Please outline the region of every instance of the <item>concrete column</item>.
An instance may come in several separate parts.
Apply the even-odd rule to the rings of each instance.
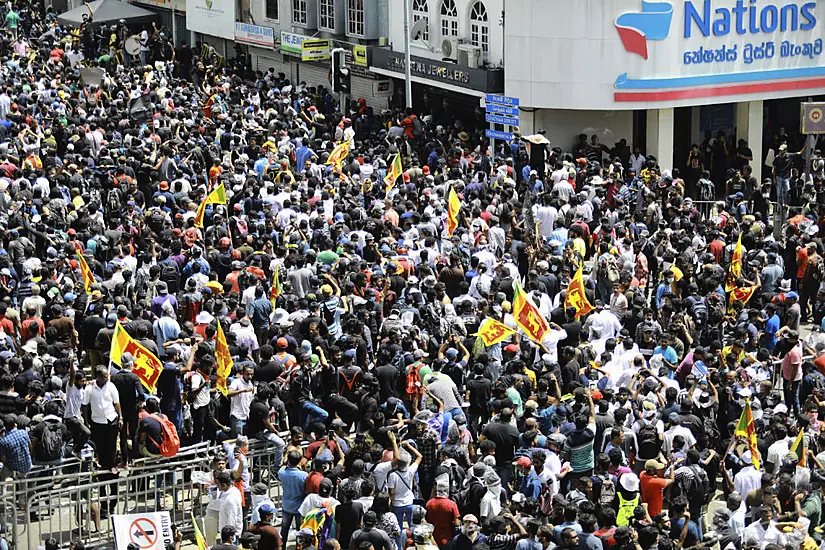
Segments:
[[[749,124],[749,102],[743,102],[736,105],[736,139],[747,139]],[[730,147],[736,147],[736,143],[731,143]]]
[[[659,110],[653,109],[648,109],[646,113],[646,140],[645,155],[652,155],[659,159]]]
[[[753,176],[757,182],[761,182],[763,178],[762,174],[763,144],[763,100],[749,102],[748,127],[747,139],[748,145],[753,154],[753,160],[751,163],[753,170]]]
[[[658,164],[662,170],[672,170],[674,159],[674,141],[673,137],[674,133],[674,108],[658,109]]]

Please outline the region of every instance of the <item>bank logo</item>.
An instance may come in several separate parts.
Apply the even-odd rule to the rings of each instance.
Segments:
[[[213,1],[214,0],[205,0],[205,4],[208,10],[210,10],[212,9]]]
[[[636,54],[647,60],[649,56],[647,41],[660,41],[666,39],[669,34],[674,11],[673,6],[670,2],[652,2],[643,0],[641,12],[627,12],[619,15],[615,21],[615,25],[626,51]]]

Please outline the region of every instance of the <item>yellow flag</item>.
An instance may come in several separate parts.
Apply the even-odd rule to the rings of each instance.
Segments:
[[[514,281],[513,284],[514,289],[513,314],[516,325],[524,331],[526,335],[536,342],[541,343],[546,333],[550,330],[548,323],[532,300],[528,293],[522,288],[518,282]]]
[[[221,322],[218,321],[216,340],[215,355],[217,367],[216,374],[216,386],[221,393],[226,396],[228,392],[226,382],[228,377],[231,373],[233,363]]]
[[[583,276],[582,265],[580,264],[578,270],[569,284],[566,292],[565,301],[565,308],[573,306],[576,310],[576,318],[580,318],[594,309],[587,299],[583,282]]]
[[[726,276],[725,285],[725,292],[730,293],[736,288],[736,282],[741,275],[742,267],[742,261],[744,253],[744,248],[741,243],[741,233],[740,234],[736,246],[735,246],[730,265]]]
[[[448,197],[447,206],[447,228],[448,234],[451,238],[458,225],[458,216],[461,206],[459,198],[453,187],[451,186]]]
[[[138,376],[142,383],[150,392],[154,392],[158,380],[163,368],[162,362],[150,351],[131,337],[117,320],[110,350],[110,360],[118,366],[122,366],[122,357],[124,353],[129,353],[135,358],[132,372]]]
[[[192,511],[190,510],[191,521],[193,525],[196,544],[199,550],[207,550],[208,546],[202,534],[198,524],[196,520]]]
[[[399,151],[394,158],[391,164],[390,169],[387,175],[384,179],[386,186],[386,191],[389,192],[395,185],[397,180],[403,173],[403,169],[400,152]]]
[[[753,466],[758,470],[760,466],[759,454],[758,450],[755,424],[753,419],[750,401],[748,398],[734,433],[735,436],[741,436],[746,438],[751,454]]]
[[[479,336],[487,347],[494,345],[504,340],[517,332],[500,321],[490,318],[486,318],[481,325],[475,335]]]
[[[91,294],[91,289],[92,285],[95,281],[94,276],[80,250],[77,250],[77,258],[83,281],[85,290],[87,294]]]
[[[197,210],[195,218],[195,226],[203,228],[203,221],[205,213],[205,207],[209,204],[226,204],[227,202],[226,194],[224,184],[222,183],[216,188],[206,197]]]
[[[332,165],[336,172],[342,172],[342,162],[348,157],[350,148],[350,141],[343,141],[337,145],[330,154],[325,164]]]
[[[797,465],[803,467],[807,467],[807,449],[804,434],[804,429],[800,429],[799,433],[796,439],[790,448],[790,452],[796,453],[798,459]]]

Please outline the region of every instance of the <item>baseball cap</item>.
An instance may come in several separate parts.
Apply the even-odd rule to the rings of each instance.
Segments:
[[[665,468],[666,466],[664,463],[660,462],[655,459],[650,459],[645,462],[645,470],[659,470]]]
[[[459,351],[454,348],[450,348],[446,350],[445,355],[447,358],[452,359],[450,360],[454,359],[458,356],[458,352]]]
[[[258,509],[260,514],[276,514],[277,510],[272,503],[264,501]]]
[[[532,462],[530,458],[525,456],[522,456],[515,461],[515,465],[521,467],[528,467],[532,465]]]
[[[473,514],[465,514],[462,519],[463,522],[470,522],[478,524],[479,522],[478,518]],[[366,514],[364,519],[366,520]]]

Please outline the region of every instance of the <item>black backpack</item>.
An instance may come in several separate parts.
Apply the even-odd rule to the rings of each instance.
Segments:
[[[63,439],[60,423],[51,421],[45,421],[45,428],[40,439],[38,440],[38,444],[35,448],[35,457],[38,461],[49,462],[57,460],[62,457],[63,449]]]
[[[122,203],[120,193],[117,189],[112,189],[108,191],[106,201],[106,206],[109,214],[119,214],[122,208]]]
[[[179,282],[180,278],[177,267],[171,261],[164,264],[161,269],[160,278],[163,281],[167,284],[169,294],[173,294],[179,291]]]
[[[638,454],[640,459],[645,460],[653,459],[657,458],[661,450],[661,442],[655,424],[649,424],[641,427],[638,434]]]
[[[453,499],[456,503],[462,515],[465,514],[470,506],[470,496],[474,488],[478,486],[484,486],[478,479],[474,478],[467,485],[457,493]]]
[[[694,301],[691,310],[691,315],[696,326],[700,328],[706,324],[708,320],[708,310],[705,298],[701,297]]]

